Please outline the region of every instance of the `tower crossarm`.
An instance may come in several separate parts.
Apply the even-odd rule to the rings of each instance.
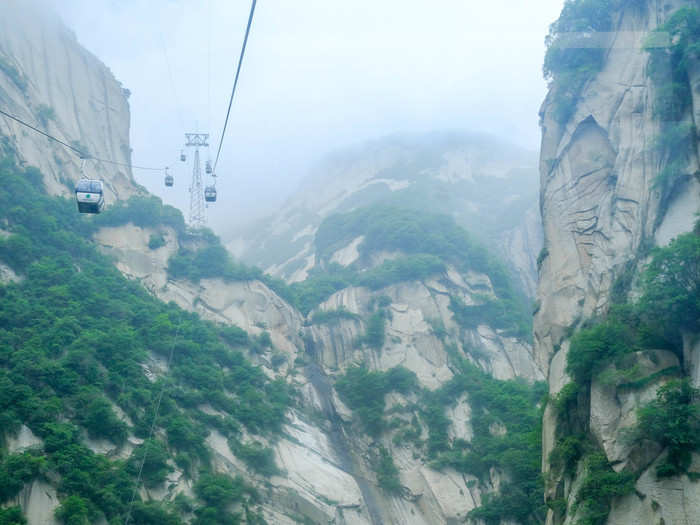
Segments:
[[[208,142],[209,134],[203,133],[185,133],[186,141],[187,139],[185,146],[192,147],[207,147],[209,146]]]

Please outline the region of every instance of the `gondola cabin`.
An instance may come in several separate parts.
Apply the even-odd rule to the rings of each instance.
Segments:
[[[212,166],[210,161],[208,160],[206,161],[205,170],[206,174],[211,174],[213,170],[212,171]]]
[[[183,150],[182,152],[181,150],[180,159],[183,162],[187,161],[186,160],[186,155]]]
[[[79,213],[90,213],[95,214],[100,213],[103,209],[105,204],[103,190],[103,182],[100,180],[83,179],[78,182],[75,190],[78,209]]]
[[[165,186],[168,187],[172,187],[174,184],[174,178],[172,175],[168,174],[166,174],[164,180]]]
[[[204,197],[206,202],[216,202],[217,196],[216,188],[213,186],[207,186],[204,191]]]

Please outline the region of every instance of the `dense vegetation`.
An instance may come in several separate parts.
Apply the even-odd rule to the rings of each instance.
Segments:
[[[584,474],[571,511],[578,513],[577,525],[602,525],[606,522],[612,500],[616,497],[620,497],[633,491],[635,479],[633,473],[623,472],[617,473],[612,468],[605,454],[601,450],[586,456],[584,463]]]
[[[23,515],[19,506],[11,506],[4,508],[0,508],[0,525],[25,525],[27,522]]]
[[[637,439],[651,439],[662,445],[667,451],[667,455],[663,461],[657,465],[656,473],[659,478],[675,476],[688,472],[692,459],[691,454],[700,448],[700,412],[697,404],[700,392],[691,386],[687,379],[678,379],[669,382],[658,389],[656,399],[640,409],[638,414]]]
[[[332,310],[320,310],[314,313],[312,317],[312,324],[335,324],[343,320],[359,320],[360,316],[350,311],[342,305],[340,308]]]
[[[579,384],[586,384],[595,373],[615,359],[637,350],[660,348],[672,350],[683,360],[681,332],[685,330],[697,332],[700,328],[700,235],[689,233],[680,236],[672,241],[669,246],[655,249],[651,261],[644,271],[641,281],[643,293],[639,301],[633,305],[623,305],[613,308],[606,318],[596,324],[577,333],[571,340],[571,348],[567,360],[567,370]]]
[[[526,315],[521,303],[512,299],[493,299],[487,296],[482,296],[479,303],[474,305],[467,305],[458,297],[452,296],[449,307],[452,312],[455,322],[465,329],[475,329],[481,324],[486,324],[494,328],[503,330],[505,335],[513,335],[525,340],[531,340],[532,334],[532,318]]]
[[[385,422],[383,418],[385,405],[385,395],[391,392],[407,393],[417,388],[417,380],[414,373],[402,367],[395,367],[385,372],[377,371],[370,371],[364,366],[351,367],[337,381],[336,388],[343,401],[354,411],[367,433],[374,437],[378,437],[385,428]]]
[[[359,254],[364,257],[379,251],[399,251],[406,254],[429,254],[463,269],[469,269],[487,274],[494,282],[494,287],[505,290],[509,286],[507,271],[492,256],[449,216],[411,210],[403,208],[376,205],[367,207],[362,207],[346,214],[335,214],[327,217],[319,227],[315,240],[316,251],[320,260],[326,260],[338,249],[343,247],[361,234],[365,237],[358,247]]]
[[[73,202],[43,195],[40,173],[33,169],[20,170],[6,159],[0,163],[0,225],[10,235],[0,238],[0,259],[24,278],[21,282],[0,286],[0,429],[14,433],[22,423],[43,440],[43,448],[17,455],[0,454],[0,503],[14,496],[24,483],[36,477],[60,475],[57,488],[62,502],[56,515],[66,524],[96,522],[101,515],[111,522],[123,521],[134,487],[137,468],[148,450],[143,480],[149,487],[160,483],[171,468],[166,457],[200,480],[195,488],[199,501],[188,504],[196,518],[193,524],[238,523],[237,519],[206,495],[217,489],[245,507],[252,520],[258,518],[252,506],[258,503],[249,488],[216,478],[206,489],[197,489],[208,479],[209,460],[204,441],[211,426],[233,439],[239,436],[241,426],[254,434],[275,434],[280,430],[291,393],[282,381],[270,381],[263,372],[249,363],[241,351],[255,343],[240,329],[215,325],[151,297],[136,283],[127,281],[87,239],[96,226],[118,222],[122,207],[92,220],[77,215]],[[157,433],[126,460],[112,460],[93,452],[84,444],[86,437],[107,439],[120,447],[129,433],[147,438],[159,392],[164,392],[156,425]],[[180,510],[140,501],[131,513],[134,523],[180,523]],[[171,361],[168,375],[149,381],[141,366],[152,355]],[[173,210],[155,206],[164,221],[179,229],[185,223]],[[225,415],[212,417],[197,409],[206,402]],[[141,218],[138,214],[128,220],[151,221],[153,208]],[[239,451],[250,454],[244,443]],[[142,199],[144,209],[153,203]],[[3,511],[3,517],[13,515],[11,511]]]
[[[454,298],[452,307],[456,319],[466,328],[473,328],[475,324],[488,318],[489,324],[524,338],[528,338],[531,331],[531,319],[525,300],[515,289],[505,267],[449,216],[380,205],[374,205],[343,214],[330,215],[320,226],[314,241],[319,259],[326,262],[324,270],[317,270],[303,283],[291,285],[301,298],[302,312],[314,306],[338,290],[350,285],[367,286],[374,291],[401,281],[419,280],[444,272],[448,263],[465,272],[470,270],[487,274],[494,288],[497,299],[484,298],[483,304],[470,308]],[[347,268],[327,263],[333,253],[361,235],[365,237],[358,247],[361,261]],[[356,267],[373,254],[382,251],[398,251],[405,255],[360,272]]]
[[[501,486],[500,494],[485,496],[481,506],[471,512],[469,517],[481,519],[490,525],[510,519],[520,523],[540,523],[543,516],[541,465],[541,403],[545,394],[545,384],[530,385],[521,380],[503,381],[495,379],[461,357],[452,355],[453,365],[458,371],[454,378],[433,393],[426,393],[423,412],[429,431],[427,450],[436,468],[452,467],[461,472],[472,474],[482,481],[490,478],[490,469],[494,467],[507,475],[509,480]],[[449,421],[444,413],[445,407],[454,403],[462,394],[466,394],[472,410],[471,421],[474,435],[470,443],[458,439],[451,443],[448,437]]]
[[[501,494],[488,497],[469,516],[483,520],[490,525],[510,518],[520,523],[538,523],[543,515],[543,505],[532,503],[542,501],[540,403],[545,393],[545,384],[529,385],[522,381],[498,381],[452,351],[454,377],[435,392],[419,389],[414,374],[402,368],[394,368],[386,372],[370,371],[364,366],[351,368],[338,380],[336,387],[341,397],[354,412],[368,433],[376,438],[387,432],[393,432],[396,446],[409,440],[425,451],[434,468],[441,469],[448,467],[476,476],[479,480],[488,480],[492,466],[504,472],[511,479],[502,486]],[[449,439],[450,421],[444,411],[466,393],[472,410],[471,421],[475,437],[470,442]],[[398,474],[388,451],[382,447],[375,467],[380,485],[389,492],[401,491]],[[386,420],[384,397],[391,391],[418,394],[418,403],[405,407],[396,407],[389,412],[409,411],[410,418]],[[419,417],[428,432],[428,438],[423,442]]]
[[[374,467],[377,478],[378,484],[381,488],[390,493],[399,494],[402,490],[402,486],[400,482],[398,468],[396,467],[392,457],[388,450],[384,447],[380,445],[378,458],[374,464]]]

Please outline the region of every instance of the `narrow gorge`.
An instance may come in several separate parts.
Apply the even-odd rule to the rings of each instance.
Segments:
[[[521,525],[697,525],[700,512],[700,306],[698,302],[700,247],[700,152],[697,127],[700,116],[700,6],[696,0],[568,0],[548,36],[544,70],[550,88],[540,112],[541,156],[482,133],[397,134],[341,150],[320,161],[285,205],[268,218],[220,233],[188,227],[181,212],[145,191],[131,172],[129,90],[53,16],[18,0],[0,2],[0,108],[88,154],[85,162],[58,143],[0,116],[0,525],[148,524]],[[85,175],[105,180],[108,209],[94,217],[79,216],[71,199],[75,182]]]
[[[300,257],[316,259],[317,267],[291,286],[233,261],[213,234],[188,230],[180,213],[146,194],[126,169],[88,160],[83,168],[107,181],[109,211],[91,221],[78,219],[66,197],[81,174],[81,164],[58,145],[5,122],[2,208],[3,348],[1,385],[4,435],[0,471],[5,521],[38,524],[121,521],[127,512],[136,523],[331,523],[452,523],[479,509],[487,515],[524,516],[542,512],[528,503],[539,496],[537,478],[539,441],[535,429],[544,376],[534,361],[526,294],[532,293],[534,260],[527,250],[527,238],[539,244],[536,219],[527,234],[516,234],[518,215],[492,227],[520,251],[520,281],[512,279],[509,269],[451,218],[430,208],[405,210],[388,200],[356,198],[358,205],[329,208],[310,223],[311,240]],[[2,106],[97,157],[130,163],[128,91],[56,21],[37,12],[33,18],[10,3],[4,5]],[[446,184],[513,177],[534,180],[534,156],[519,151],[499,160],[497,144],[485,152],[482,138],[447,138],[446,146],[430,147],[421,165],[401,160],[389,188],[420,192],[431,177]],[[532,213],[533,191],[513,195],[518,213]],[[153,432],[146,432],[151,404],[162,395],[162,407]],[[27,338],[37,327],[23,321],[39,315],[45,335]],[[372,175],[344,192],[346,197],[374,184]],[[58,299],[82,283],[82,293],[73,300]],[[78,315],[91,329],[77,331],[72,320]],[[141,294],[128,282],[137,283],[162,303]],[[55,85],[69,93],[69,106],[58,96]],[[37,294],[47,282],[55,282],[39,301]],[[472,222],[489,214],[485,207],[471,216]],[[142,485],[134,485],[135,469],[143,471]],[[516,471],[508,464],[513,456],[524,464]],[[28,39],[13,28],[31,26]],[[85,283],[100,282],[107,296]],[[126,281],[105,267],[114,264]],[[183,317],[180,308],[199,317]],[[379,174],[379,185],[392,176]],[[19,311],[6,309],[19,300]],[[491,397],[503,389],[501,402]]]

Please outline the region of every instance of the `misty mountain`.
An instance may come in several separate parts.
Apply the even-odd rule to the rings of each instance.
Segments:
[[[244,261],[260,266],[272,275],[294,282],[303,280],[318,261],[313,237],[324,219],[334,214],[348,212],[363,206],[379,204],[406,209],[447,215],[506,260],[519,277],[522,287],[528,295],[533,295],[536,276],[536,257],[541,245],[537,203],[537,155],[491,136],[454,132],[393,136],[359,145],[330,155],[316,166],[297,191],[276,214],[245,227],[225,233],[227,247]]]
[[[6,0],[0,12],[0,107],[9,112],[0,121],[0,525],[239,525],[333,524],[338,525],[623,525],[640,523],[696,525],[700,498],[700,174],[698,130],[700,123],[700,6],[697,0],[568,0],[547,38],[544,72],[551,88],[541,109],[542,149],[539,156],[486,135],[453,132],[391,136],[339,151],[320,162],[285,206],[266,220],[227,232],[226,244],[249,264],[235,258],[213,231],[186,223],[182,213],[138,186],[130,169],[130,92],[47,11],[31,14],[22,0]],[[71,187],[83,174],[104,180],[108,204],[97,217],[78,214]],[[454,47],[454,54],[469,57],[467,49]]]
[[[95,218],[78,214],[70,188],[81,174],[79,158],[22,125],[0,121],[0,524],[59,525],[130,521],[134,525],[335,523],[342,524],[448,524],[470,514],[522,521],[542,515],[540,486],[537,481],[541,444],[536,429],[544,376],[533,361],[529,307],[500,260],[441,209],[439,194],[428,205],[418,206],[430,180],[421,181],[453,139],[444,136],[421,148],[399,139],[394,146],[406,167],[391,172],[388,161],[379,179],[408,198],[412,189],[413,209],[370,196],[381,184],[366,183],[367,196],[349,186],[347,203],[321,194],[314,206],[334,211],[316,222],[320,264],[305,280],[290,285],[234,260],[211,230],[188,228],[181,213],[140,189],[129,170],[129,94],[99,61],[82,48],[66,28],[49,17],[30,18],[13,1],[0,36],[0,100],[5,108],[59,137],[126,166],[88,160],[86,174],[105,180],[108,208]],[[480,155],[488,146],[475,138],[467,154],[481,173],[506,173],[505,167]],[[441,177],[447,189],[466,171],[457,158]]]

